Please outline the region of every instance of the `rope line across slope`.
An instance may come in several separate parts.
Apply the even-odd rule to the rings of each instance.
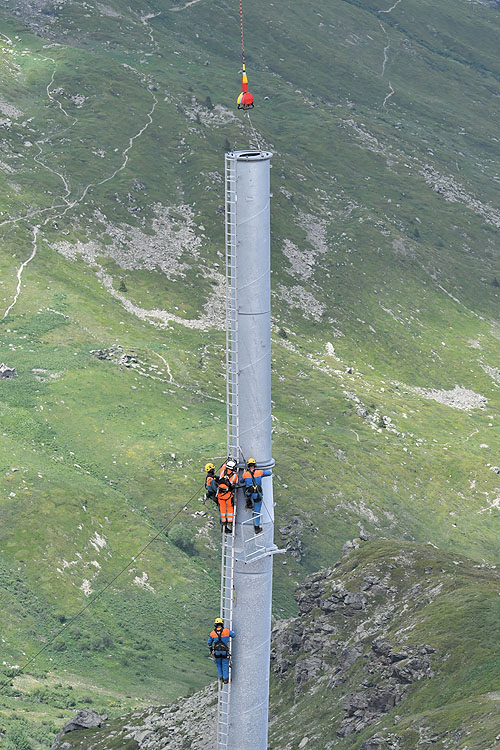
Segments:
[[[46,644],[41,648],[27,661],[16,672],[16,676],[23,674],[28,667],[62,634],[87,610],[100,598],[121,575],[129,569],[130,565],[138,560],[150,545],[158,539],[181,514],[187,509],[202,490],[201,486],[190,498],[158,532],[152,539],[140,549],[112,579],[99,591],[72,617],[50,638]],[[10,685],[13,678],[9,678],[0,685],[0,692]]]

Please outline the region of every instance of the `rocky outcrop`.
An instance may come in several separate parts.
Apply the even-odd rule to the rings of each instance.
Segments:
[[[283,524],[278,529],[282,545],[284,544],[287,552],[293,556],[298,562],[302,559],[304,552],[304,547],[300,537],[304,527],[304,523],[298,518],[294,518],[289,523]]]
[[[119,344],[118,346],[105,349],[101,349],[91,350],[90,354],[98,359],[102,361],[111,361],[126,367],[132,367],[138,364],[138,361],[135,354],[124,352],[122,347]]]
[[[279,681],[292,680],[296,701],[304,693],[317,691],[324,684],[329,692],[345,685],[345,691],[340,701],[343,713],[335,729],[337,741],[366,729],[401,702],[414,683],[434,676],[430,655],[436,652],[431,646],[413,643],[406,636],[396,644],[393,637],[387,636],[395,614],[402,605],[400,581],[390,571],[400,566],[371,566],[352,575],[346,575],[350,559],[363,543],[363,537],[344,544],[342,561],[327,569],[309,575],[296,593],[299,617],[276,626],[273,632],[272,668]],[[412,600],[428,598],[429,591],[418,581],[410,587]],[[409,557],[404,564],[412,562]]]
[[[436,651],[430,647],[426,646],[399,651],[394,650],[388,642],[380,638],[372,642],[365,669],[372,677],[362,683],[364,689],[345,695],[342,706],[346,714],[336,734],[341,738],[353,733],[362,731],[392,709],[404,698],[408,685],[420,679],[433,677],[433,673],[428,654]]]
[[[84,709],[79,711],[76,715],[65,724],[57,736],[50,750],[67,750],[72,746],[63,740],[64,736],[70,732],[83,729],[87,729],[95,727],[101,727],[108,718],[107,714],[101,715],[95,711],[90,709]]]

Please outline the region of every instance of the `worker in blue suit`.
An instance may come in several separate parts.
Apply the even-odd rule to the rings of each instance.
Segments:
[[[250,457],[247,462],[247,470],[242,474],[242,479],[245,484],[246,507],[249,509],[253,508],[253,518],[255,533],[258,534],[262,532],[262,521],[261,510],[263,498],[262,477],[268,476],[272,476],[272,470],[256,469],[256,460]]]
[[[211,654],[214,658],[217,668],[219,678],[222,683],[227,684],[229,680],[230,646],[229,647],[230,639],[235,637],[235,633],[231,630],[224,627],[224,621],[220,618],[216,618],[214,622],[214,628],[211,632],[208,638],[208,646]]]

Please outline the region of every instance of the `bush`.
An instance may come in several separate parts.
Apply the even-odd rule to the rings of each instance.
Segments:
[[[195,554],[194,539],[194,534],[181,524],[177,524],[172,527],[168,533],[168,537],[171,542],[180,549],[190,555]]]
[[[77,699],[73,694],[72,686],[64,687],[60,685],[56,685],[52,688],[46,687],[37,687],[30,694],[33,701],[58,708],[70,709],[77,707]]]
[[[15,750],[32,750],[32,745],[29,740],[27,736],[21,727],[15,727],[9,731],[7,737],[9,742],[9,746]]]
[[[113,639],[106,633],[102,633],[97,636],[93,638],[91,642],[91,646],[92,650],[97,651],[110,650],[113,646]]]

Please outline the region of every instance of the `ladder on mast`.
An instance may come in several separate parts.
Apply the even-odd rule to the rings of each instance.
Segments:
[[[227,154],[225,161],[225,235],[226,257],[226,380],[227,412],[227,455],[233,457],[239,462],[240,455],[239,438],[238,347],[238,306],[237,283],[237,251],[236,218],[237,201],[236,190],[236,160]],[[234,539],[236,531],[236,501],[234,507],[233,534],[222,533],[221,588],[220,614],[226,627],[232,630],[234,595],[234,564],[235,560]],[[229,750],[230,703],[231,693],[231,680],[223,685],[219,679],[217,727],[217,750]]]

